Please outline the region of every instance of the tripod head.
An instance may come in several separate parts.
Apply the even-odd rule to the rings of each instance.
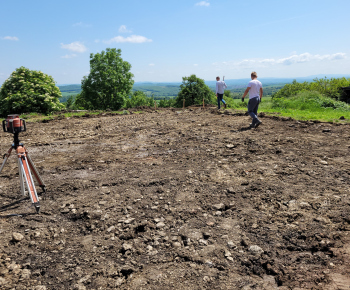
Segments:
[[[6,132],[14,134],[14,140],[13,147],[16,148],[20,145],[19,134],[21,132],[27,131],[26,130],[26,124],[24,119],[20,119],[18,114],[11,114],[13,115],[8,115],[6,119],[2,122],[3,127],[3,131]]]
[[[6,132],[14,134],[18,134],[18,133],[26,131],[26,124],[24,119],[20,119],[18,114],[11,114],[13,115],[8,115],[6,119],[2,122],[3,127],[3,131]]]

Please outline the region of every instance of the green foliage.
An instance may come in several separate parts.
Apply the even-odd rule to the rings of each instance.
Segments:
[[[71,96],[69,96],[65,104],[67,109],[72,109],[74,104],[75,98],[72,94]]]
[[[281,89],[273,95],[273,98],[288,98],[292,97],[301,92],[306,91],[316,91],[326,96],[334,99],[339,100],[341,95],[341,87],[345,87],[350,85],[350,79],[343,78],[319,79],[316,78],[313,82],[307,82],[299,83],[294,80],[291,84],[287,84]]]
[[[52,77],[39,71],[30,70],[24,67],[20,67],[13,72],[9,78],[5,81],[0,89],[0,115],[5,116],[9,114],[17,113],[18,114],[30,112],[35,112],[44,114],[48,114],[54,111],[58,111],[64,107],[59,101],[61,93]]]
[[[91,104],[86,100],[85,96],[80,93],[81,94],[76,95],[74,103],[74,109],[82,110],[87,109],[91,107]]]
[[[346,87],[345,86],[342,90],[339,100],[347,103],[350,103],[350,86]]]
[[[288,98],[282,97],[278,98],[274,97],[272,101],[272,108],[277,108],[303,110],[314,111],[327,109],[347,111],[350,111],[350,105],[340,101],[337,101],[329,97],[324,96],[320,92],[316,91],[302,91],[292,97]]]
[[[130,72],[131,66],[127,61],[123,61],[121,57],[121,49],[107,48],[106,51],[100,52],[102,53],[90,54],[90,74],[82,79],[82,91],[76,99],[76,105],[88,109],[96,109],[107,110],[105,109],[118,110],[124,105],[124,101],[128,96],[132,89],[134,81],[132,80],[133,74]]]
[[[262,101],[259,105],[259,113],[264,112],[265,114],[280,115],[278,116],[290,117],[297,120],[317,120],[327,122],[341,122],[350,123],[350,114],[349,105],[343,102],[340,102],[327,97],[322,96],[317,92],[313,92],[310,97],[308,92],[304,92],[295,96],[295,100],[291,100],[294,98],[281,98],[263,97]],[[234,99],[234,108],[240,110],[247,111],[247,99],[244,103],[240,101],[242,100]]]
[[[185,99],[185,106],[198,105],[202,104],[204,99],[205,104],[214,103],[216,99],[215,94],[205,83],[203,79],[197,78],[194,74],[189,77],[182,77],[183,81],[180,87],[180,91],[177,96],[175,100],[175,107],[183,107],[183,99]]]
[[[341,88],[349,85],[350,79],[341,78],[337,79],[315,79],[314,82],[308,83],[298,83],[294,80],[292,84],[285,85],[281,90],[274,94],[272,100],[270,108],[266,111],[273,112],[279,112],[290,117],[303,120],[314,119],[329,121],[335,120],[338,121],[340,117],[347,119],[350,117],[350,105],[337,99],[341,100],[340,94]]]
[[[127,98],[125,102],[124,108],[132,108],[144,106],[148,106],[149,107],[154,106],[154,101],[153,97],[148,97],[144,92],[140,91],[135,91],[130,98]]]
[[[174,107],[175,105],[175,98],[168,99],[164,98],[161,101],[160,99],[158,106],[163,108],[168,107]]]
[[[232,91],[226,90],[225,89],[223,99],[225,100],[227,108],[236,109],[240,109],[244,108],[245,109],[247,108],[247,104],[241,102],[241,98],[243,94],[244,91],[243,90],[241,94],[239,94],[239,102],[237,102],[238,97],[235,95],[238,93],[233,93]]]

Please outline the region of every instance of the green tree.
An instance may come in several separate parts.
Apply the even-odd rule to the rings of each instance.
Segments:
[[[135,91],[130,98],[127,98],[125,104],[124,108],[131,108],[143,106],[154,106],[154,101],[153,97],[147,97],[147,96],[144,92],[140,91]]]
[[[158,104],[159,107],[163,108],[167,107],[167,100],[164,98],[160,100]]]
[[[74,105],[75,100],[75,96],[74,95],[70,95],[67,99],[67,101],[65,103],[66,108],[68,109],[72,109]]]
[[[5,81],[0,89],[0,115],[5,116],[14,113],[18,114],[25,113],[35,112],[44,114],[48,114],[54,111],[57,111],[65,107],[59,101],[62,95],[59,89],[55,84],[55,82],[51,76],[47,75],[40,71],[30,70],[24,67],[20,67],[13,72],[9,78]]]
[[[130,72],[131,64],[121,58],[121,49],[107,48],[106,51],[100,52],[102,53],[90,54],[90,74],[82,79],[82,91],[76,100],[76,105],[89,109],[99,109],[103,110],[107,109],[118,110],[124,105],[124,101],[128,96],[132,89],[134,81],[132,79],[134,75]]]
[[[185,99],[185,106],[195,105],[195,104],[199,105],[203,103],[203,97],[206,104],[211,103],[215,103],[215,94],[205,83],[203,79],[197,78],[194,74],[190,76],[181,78],[184,80],[180,86],[180,91],[177,96],[175,100],[175,107],[183,107],[183,99]]]
[[[168,107],[174,107],[175,105],[175,98],[170,98],[168,99],[164,98],[160,100],[158,106],[163,108]]]

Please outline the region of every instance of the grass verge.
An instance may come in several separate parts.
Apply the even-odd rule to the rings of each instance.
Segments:
[[[350,106],[341,102],[340,106],[337,107],[338,103],[337,101],[331,100],[328,107],[322,107],[322,104],[326,103],[323,97],[322,99],[323,103],[318,98],[314,99],[304,99],[299,96],[287,100],[285,99],[279,102],[273,101],[271,97],[263,97],[262,101],[259,106],[259,112],[263,112],[269,115],[273,115],[277,114],[284,117],[290,117],[296,120],[300,120],[304,121],[308,120],[315,121],[341,123],[350,123]],[[235,109],[242,110],[247,110],[247,100],[243,104],[240,100],[234,99]]]

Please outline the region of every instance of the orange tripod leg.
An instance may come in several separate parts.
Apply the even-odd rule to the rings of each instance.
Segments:
[[[30,198],[37,212],[39,212],[40,208],[39,198],[38,197],[34,184],[27,158],[25,153],[25,149],[21,146],[18,146],[16,150],[19,159],[20,173],[24,177],[25,183],[26,183]]]
[[[24,146],[23,146],[25,151],[29,166],[35,178],[39,185],[45,193],[46,191],[46,187],[44,183],[39,174],[39,173],[34,164],[28,153],[28,152]]]

